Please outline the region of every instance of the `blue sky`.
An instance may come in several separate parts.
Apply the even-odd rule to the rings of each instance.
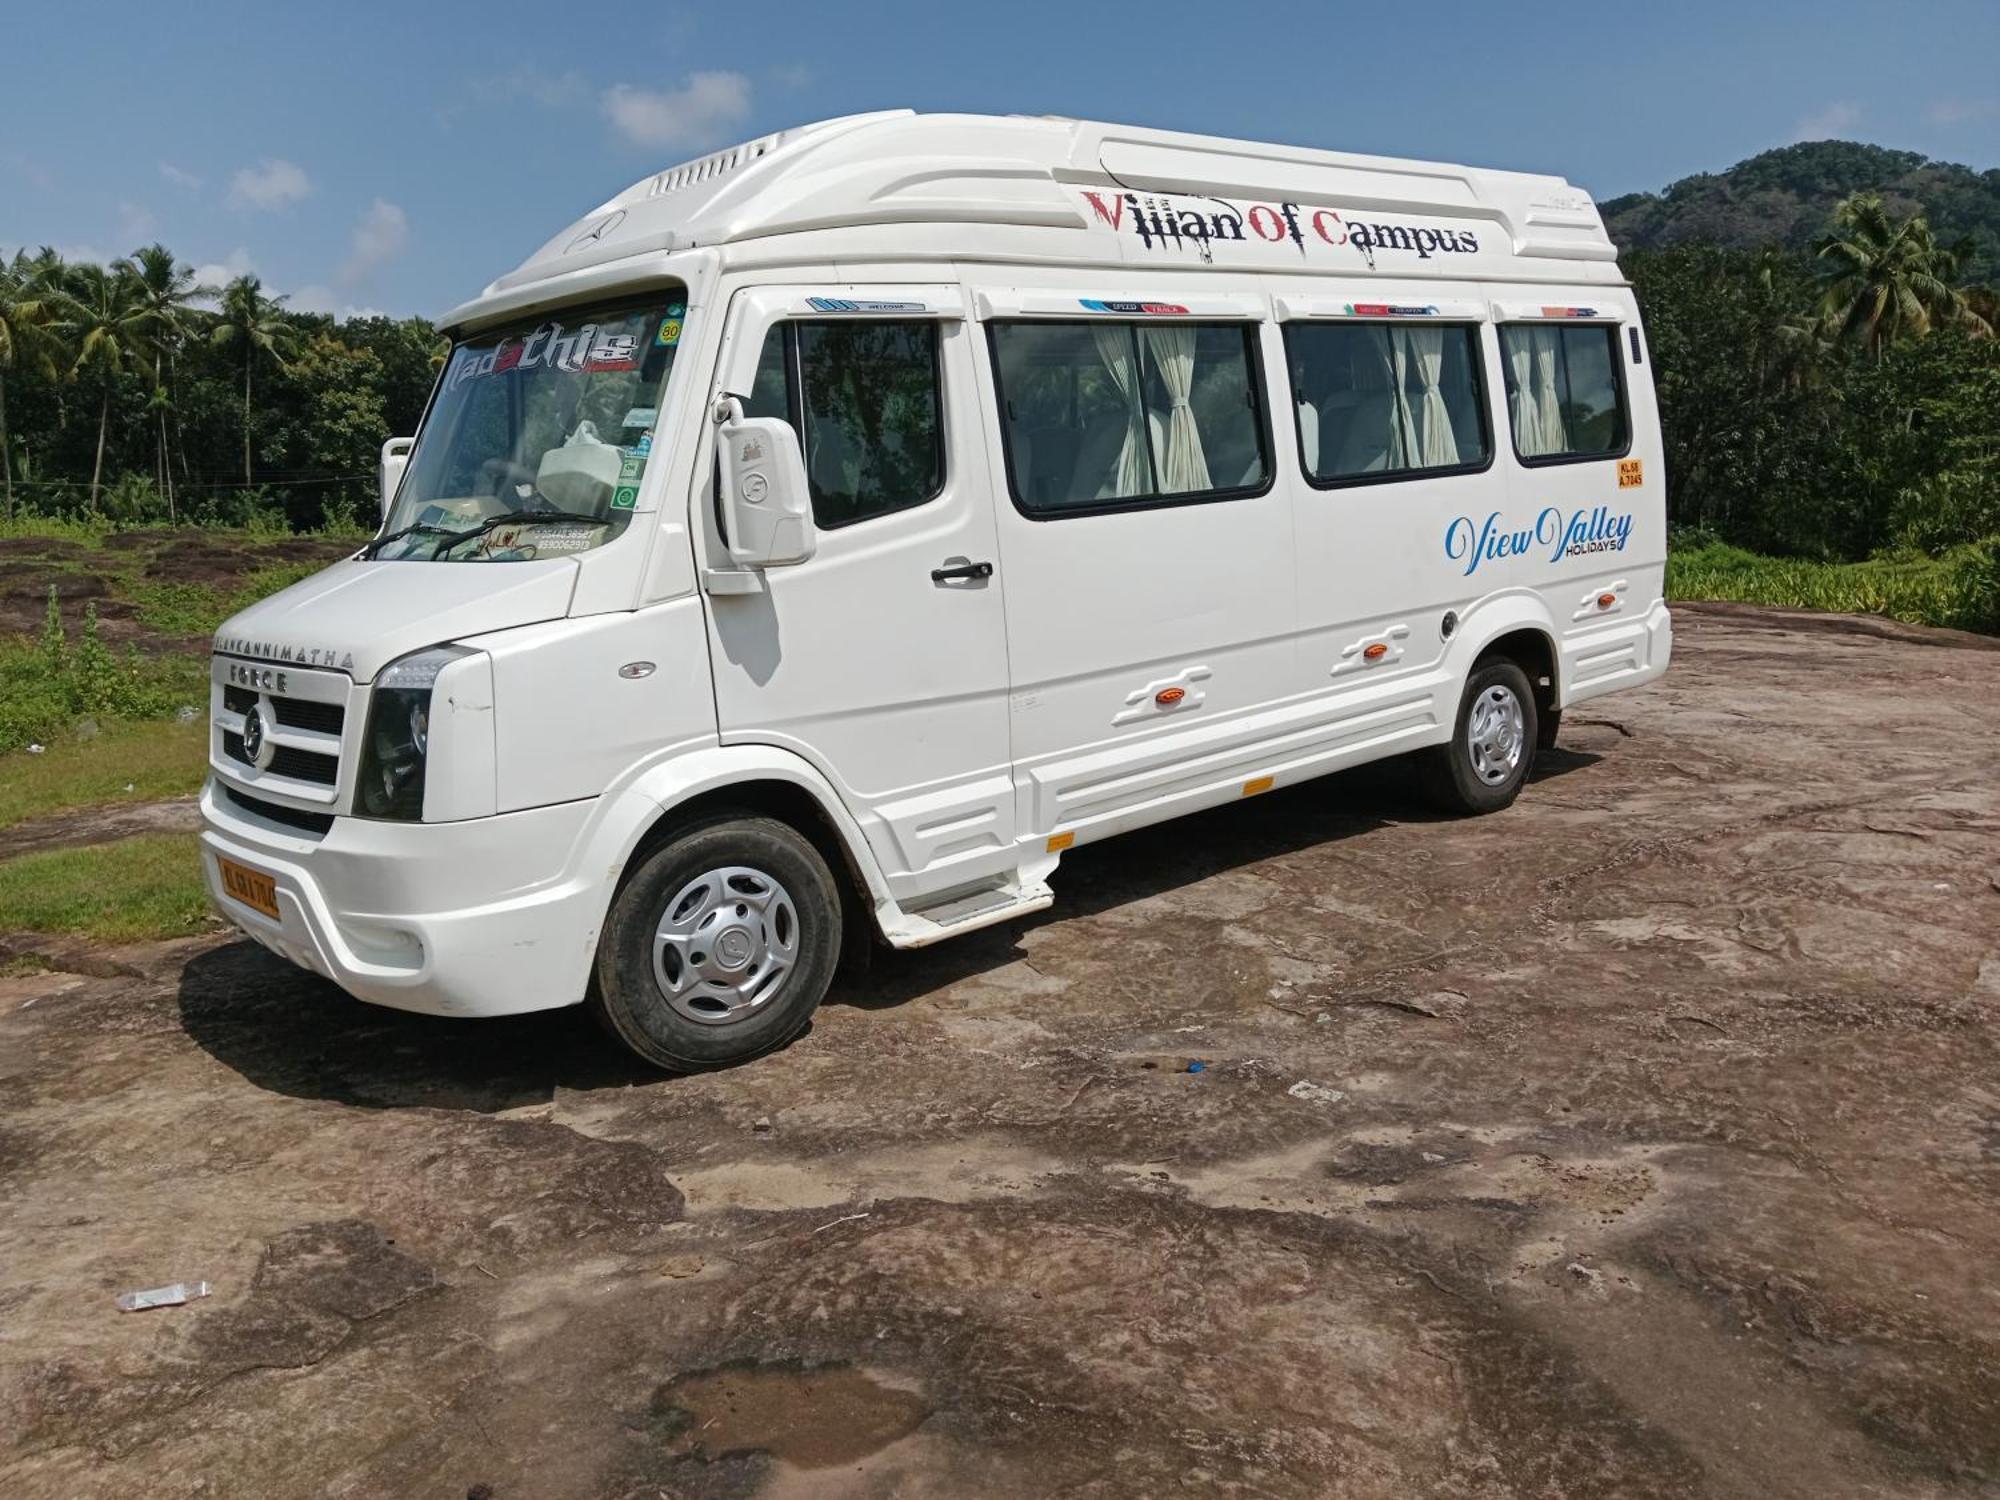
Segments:
[[[0,25],[10,63],[0,102],[0,246],[53,244],[78,257],[117,256],[157,237],[216,279],[248,268],[304,308],[438,314],[590,207],[653,170],[715,146],[814,118],[885,106],[1079,115],[1344,149],[1558,172],[1602,196],[1649,188],[1795,140],[1840,135],[1988,168],[2000,165],[2000,3],[1765,3],[1352,5],[1293,0],[1148,5],[1030,0],[966,7],[901,0],[849,8],[802,0],[728,6],[472,3],[66,4],[10,2]]]

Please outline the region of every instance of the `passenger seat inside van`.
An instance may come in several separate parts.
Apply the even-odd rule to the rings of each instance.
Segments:
[[[1396,457],[1396,436],[1393,399],[1390,392],[1378,389],[1339,393],[1328,399],[1325,414],[1329,440],[1335,442],[1329,474],[1344,475],[1376,472],[1389,468]]]

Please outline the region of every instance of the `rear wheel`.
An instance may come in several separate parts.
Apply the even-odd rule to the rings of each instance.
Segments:
[[[687,830],[646,856],[615,897],[597,953],[594,1005],[606,1027],[632,1050],[658,1066],[686,1073],[738,1063],[783,1046],[802,1032],[830,984],[841,947],[842,905],[833,876],[817,849],[793,828],[765,817],[723,815]]]
[[[1514,801],[1531,770],[1540,735],[1533,689],[1521,668],[1509,660],[1491,660],[1476,667],[1464,689],[1451,741],[1422,753],[1424,787],[1432,800],[1445,811],[1472,814],[1501,810]]]

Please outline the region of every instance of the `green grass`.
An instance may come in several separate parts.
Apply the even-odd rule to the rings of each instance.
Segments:
[[[170,719],[108,726],[95,738],[52,742],[41,756],[18,752],[0,757],[0,829],[23,820],[81,807],[150,801],[191,794],[199,788],[205,772],[208,739],[205,713],[193,722],[182,724]]]
[[[197,836],[190,834],[146,835],[110,844],[29,854],[0,863],[0,930],[70,934],[105,943],[120,943],[187,935],[201,930],[209,923],[209,903],[201,873]]]
[[[1732,601],[1760,605],[1879,615],[1905,622],[2000,634],[2000,540],[1957,548],[1939,557],[1914,554],[1889,555],[1851,563],[1768,557],[1716,542],[1669,552],[1666,589],[1670,599]]]
[[[111,599],[130,606],[147,649],[109,648],[88,622],[78,630],[73,610],[63,631],[46,621],[39,639],[24,635],[0,636],[0,756],[38,741],[51,747],[87,718],[104,725],[164,717],[185,706],[206,710],[206,640],[228,616],[319,570],[325,562],[258,557],[259,566],[229,582],[166,580],[145,576],[151,555],[146,549],[104,546],[112,528],[41,518],[0,522],[0,537],[22,537],[77,544],[86,550],[81,558],[25,554],[9,559],[66,573],[92,572],[109,583]],[[246,531],[204,530],[202,536],[253,549],[273,538]],[[190,639],[202,642],[192,649],[181,649]]]
[[[75,742],[74,731],[88,718],[103,728],[114,723],[162,718],[190,706],[205,719],[208,694],[206,657],[189,653],[148,656],[132,651],[114,653],[87,630],[75,642],[0,638],[0,756],[40,742],[52,752],[59,746]]]

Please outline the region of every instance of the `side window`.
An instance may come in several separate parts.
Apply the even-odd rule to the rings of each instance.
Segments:
[[[1309,480],[1323,484],[1482,468],[1491,456],[1476,325],[1411,323],[1296,322],[1286,325],[1285,336],[1303,463]]]
[[[928,502],[943,490],[944,461],[937,325],[933,322],[836,321],[774,324],[761,351],[753,388],[745,404],[745,415],[783,418],[799,430],[817,527],[831,529]]]
[[[1624,453],[1629,445],[1629,425],[1620,378],[1616,327],[1610,324],[1503,324],[1500,334],[1509,412],[1517,454],[1527,462],[1607,457]]]
[[[1255,328],[1240,323],[994,322],[989,329],[1003,414],[1010,485],[1017,506],[1034,516],[1243,495],[1264,488],[1269,476],[1268,440],[1255,364]]]

